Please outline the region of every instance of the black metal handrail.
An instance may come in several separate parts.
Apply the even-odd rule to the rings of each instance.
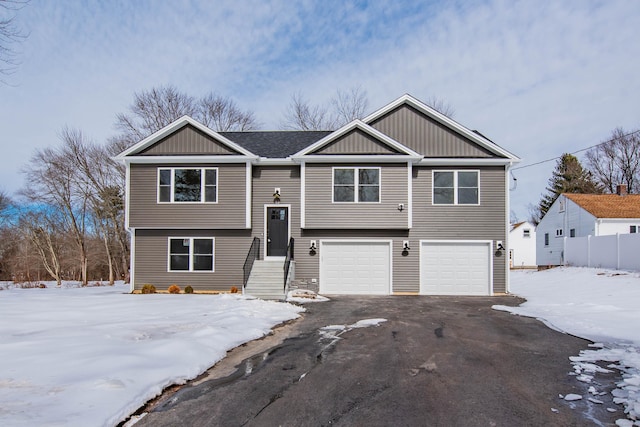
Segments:
[[[254,237],[243,266],[243,271],[244,275],[243,282],[243,288],[246,287],[253,265],[255,260],[259,259],[260,249],[260,240],[258,237]]]
[[[289,273],[291,261],[294,260],[294,243],[295,241],[293,237],[291,237],[288,244],[284,267],[284,289],[286,292],[287,281]]]

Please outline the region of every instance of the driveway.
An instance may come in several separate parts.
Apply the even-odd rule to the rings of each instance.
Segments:
[[[617,416],[606,411],[606,407],[613,407],[610,395],[598,396],[606,404],[598,405],[586,401],[567,402],[559,398],[559,394],[575,393],[585,395],[588,386],[569,374],[572,368],[568,358],[587,348],[587,341],[553,331],[534,319],[519,317],[490,309],[493,304],[516,305],[522,301],[514,297],[439,297],[407,296],[371,297],[339,296],[329,302],[309,304],[302,319],[279,328],[274,335],[240,347],[204,376],[185,386],[168,391],[144,410],[150,411],[136,426],[380,426],[565,426],[614,425]],[[320,329],[329,325],[352,325],[358,321],[373,318],[388,319],[379,325],[342,331]],[[612,384],[597,387],[609,391]],[[180,355],[176,354],[175,363],[180,363]]]

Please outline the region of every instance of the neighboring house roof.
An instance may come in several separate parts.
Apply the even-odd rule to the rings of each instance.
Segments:
[[[615,194],[584,194],[562,193],[565,197],[572,201],[597,218],[640,218],[640,195],[636,194],[622,196]]]
[[[269,158],[286,158],[295,153],[311,145],[332,133],[331,131],[240,131],[236,132],[219,132],[219,134],[259,156]]]
[[[515,230],[515,229],[524,224],[525,224],[524,220],[523,222],[520,222],[512,224],[512,226],[511,231]]]

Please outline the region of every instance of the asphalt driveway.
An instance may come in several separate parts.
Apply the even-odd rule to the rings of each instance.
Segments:
[[[575,393],[585,395],[588,386],[569,374],[572,368],[568,358],[587,348],[587,341],[551,330],[535,319],[519,317],[490,309],[493,304],[516,305],[521,301],[514,297],[347,297],[341,296],[324,303],[308,304],[304,318],[279,328],[273,336],[239,347],[206,375],[188,385],[170,390],[146,408],[149,413],[135,426],[329,426],[567,426],[612,425],[620,415],[607,412],[605,407],[615,407],[610,395],[598,396],[606,404],[598,405],[586,401],[567,402],[559,398],[559,394]],[[388,320],[376,326],[346,330],[320,331],[328,325],[351,325],[362,319],[383,318]],[[597,388],[610,390],[612,384],[602,384]],[[612,374],[606,381],[616,380]]]

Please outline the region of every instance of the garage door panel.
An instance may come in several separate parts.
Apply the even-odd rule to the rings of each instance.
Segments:
[[[421,242],[421,256],[420,290],[421,294],[442,295],[490,295],[490,242]]]
[[[320,262],[320,292],[328,294],[389,294],[391,273],[390,268],[390,242],[351,242],[347,241],[335,242],[327,241],[322,243]]]

